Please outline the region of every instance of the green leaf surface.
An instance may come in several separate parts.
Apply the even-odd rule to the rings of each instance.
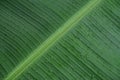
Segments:
[[[0,80],[120,80],[120,22],[120,0],[1,0],[0,3]]]

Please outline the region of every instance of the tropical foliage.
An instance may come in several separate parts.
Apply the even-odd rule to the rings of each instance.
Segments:
[[[1,0],[0,3],[0,80],[120,80],[120,22],[120,0]]]

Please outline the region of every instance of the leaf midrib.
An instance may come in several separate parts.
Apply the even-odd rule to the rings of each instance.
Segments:
[[[86,14],[88,14],[97,4],[101,2],[101,0],[93,0],[89,1],[84,7],[83,5],[83,8],[78,11],[67,21],[53,34],[45,41],[44,41],[42,45],[40,45],[27,57],[25,61],[21,62],[21,64],[20,64],[10,73],[9,74],[4,80],[14,80],[20,76],[25,70],[39,58],[52,46],[62,37],[71,29],[74,27],[75,27],[75,26],[82,18],[86,16]]]

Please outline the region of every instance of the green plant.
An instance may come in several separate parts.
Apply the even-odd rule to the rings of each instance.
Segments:
[[[120,68],[119,70],[120,64],[120,0],[1,0],[0,3],[0,80],[120,80]]]

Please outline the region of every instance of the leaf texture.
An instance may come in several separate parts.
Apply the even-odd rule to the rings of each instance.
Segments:
[[[120,21],[120,4],[119,0],[1,0],[0,5],[0,79],[3,80],[119,80],[120,78],[120,45],[119,47],[120,41],[120,35],[119,31]]]

